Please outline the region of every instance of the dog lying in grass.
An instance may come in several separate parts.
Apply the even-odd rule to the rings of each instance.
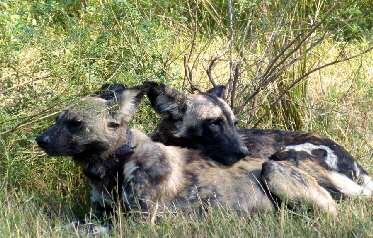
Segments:
[[[303,203],[337,215],[337,205],[328,192],[318,184],[314,177],[286,161],[264,161],[263,159],[246,157],[231,165],[225,165],[204,154],[197,150],[165,145],[151,140],[147,135],[136,129],[130,129],[128,125],[143,97],[148,92],[148,84],[126,89],[122,84],[103,85],[101,91],[95,95],[81,99],[79,103],[72,105],[60,113],[54,125],[36,138],[37,144],[50,156],[71,156],[88,178],[91,188],[91,198],[94,214],[98,219],[112,212],[119,202],[122,206],[124,212],[139,211],[149,214],[149,219],[154,220],[158,212],[184,212],[194,209],[203,213],[207,208],[221,206],[228,207],[240,214],[253,214],[276,209],[277,199],[286,199],[293,205]]]
[[[370,176],[344,148],[333,141],[319,136],[313,133],[267,129],[236,129],[234,123],[234,116],[230,108],[222,99],[225,89],[222,85],[212,88],[208,92],[188,95],[166,85],[154,82],[146,82],[149,86],[148,97],[155,111],[163,117],[153,134],[152,139],[167,145],[186,147],[200,150],[205,156],[214,155],[210,157],[228,165],[236,162],[241,158],[232,156],[232,148],[236,140],[228,140],[234,132],[241,137],[248,149],[248,157],[259,158],[266,160],[286,161],[292,165],[312,175],[318,182],[322,186],[335,197],[343,196],[369,198],[373,193],[373,182]],[[220,153],[225,155],[219,157]]]

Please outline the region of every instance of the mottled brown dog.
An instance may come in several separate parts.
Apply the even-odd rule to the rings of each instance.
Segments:
[[[162,119],[154,133],[152,139],[168,145],[179,146],[201,150],[205,156],[215,155],[211,159],[219,158],[214,154],[221,154],[223,150],[225,155],[217,160],[223,163],[231,164],[238,160],[230,159],[230,149],[235,142],[229,140],[232,134],[238,133],[249,150],[248,156],[255,158],[270,159],[278,161],[284,161],[309,173],[326,189],[335,196],[345,195],[351,197],[371,197],[373,189],[372,179],[368,174],[344,148],[333,141],[314,134],[295,131],[290,131],[266,129],[236,129],[234,125],[235,118],[231,110],[222,98],[225,90],[225,86],[218,86],[205,93],[186,95],[166,85],[153,82],[147,82],[150,86],[148,96],[155,111],[162,115]]]
[[[106,212],[111,212],[119,201],[123,206],[125,211],[135,210],[150,213],[153,219],[158,211],[184,211],[194,208],[203,211],[210,206],[222,206],[231,208],[239,213],[246,214],[275,209],[276,203],[268,190],[278,197],[284,199],[289,199],[292,204],[307,203],[327,211],[333,214],[337,214],[337,205],[326,190],[318,185],[315,179],[303,171],[287,163],[272,161],[266,162],[259,158],[246,157],[228,167],[197,150],[165,145],[160,143],[154,142],[145,134],[135,129],[129,129],[127,125],[134,113],[143,96],[147,91],[149,85],[145,85],[127,89],[120,85],[116,85],[105,85],[100,93],[95,96],[85,98],[79,103],[70,107],[59,115],[55,124],[36,139],[40,147],[47,153],[54,156],[71,156],[81,167],[89,179],[91,187],[91,198],[96,216],[100,217]]]

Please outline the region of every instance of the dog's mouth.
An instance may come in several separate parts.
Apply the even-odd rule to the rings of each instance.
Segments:
[[[228,160],[227,160],[226,156],[225,158],[214,158],[214,160],[215,160],[226,166],[230,166],[229,167],[233,165],[242,160],[242,158],[236,158]]]
[[[71,145],[67,146],[70,148],[66,148],[66,145],[55,145],[51,143],[46,143],[42,141],[37,141],[38,146],[48,155],[51,156],[73,156],[76,154],[81,153],[82,149],[83,148],[78,148],[77,146]]]
[[[52,156],[72,156],[72,154],[69,154],[65,152],[63,152],[49,148],[46,147],[42,145],[42,147],[40,144],[39,146],[47,155]]]
[[[65,156],[66,154],[61,151],[59,151],[55,145],[53,145],[51,137],[45,134],[42,134],[38,136],[35,139],[39,147],[50,156]]]
[[[51,156],[61,156],[59,155],[61,154],[56,151],[49,150],[44,148],[41,149],[48,155]]]

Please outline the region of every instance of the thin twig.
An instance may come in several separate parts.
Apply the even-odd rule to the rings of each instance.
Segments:
[[[236,99],[235,97],[237,89],[237,86],[238,80],[240,76],[240,72],[239,67],[240,63],[236,63],[235,66],[233,74],[233,82],[231,92],[231,108],[233,108],[234,110],[235,100]]]
[[[31,83],[33,83],[46,78],[50,77],[49,75],[45,75],[43,76],[37,77],[28,81],[18,84],[12,86],[12,87],[2,90],[0,90],[0,94],[1,94],[14,89],[28,84]]]
[[[214,87],[216,87],[216,83],[214,79],[213,80],[212,71],[214,69],[218,62],[219,58],[219,56],[217,56],[213,59],[212,59],[210,64],[207,70],[205,70],[209,80]]]
[[[231,102],[230,102],[232,109],[235,103],[235,97],[237,82],[238,79],[235,74],[235,70],[238,66],[237,64],[233,62],[233,55],[235,40],[234,21],[234,11],[232,3],[232,0],[228,0],[229,19],[230,21],[229,27],[230,33],[230,58],[229,56],[230,62],[230,76],[228,84],[231,86],[230,92],[231,96]]]
[[[6,131],[0,132],[0,135],[3,135],[13,132],[18,129],[27,125],[32,124],[43,119],[53,116],[61,112],[58,112],[60,111],[56,112],[55,112],[45,116],[38,118],[35,120],[30,121],[26,123],[24,122],[21,123],[17,125],[13,128]]]

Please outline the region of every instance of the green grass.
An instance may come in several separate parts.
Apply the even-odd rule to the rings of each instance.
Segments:
[[[82,218],[89,213],[89,190],[85,178],[70,158],[46,156],[34,142],[35,137],[53,123],[55,115],[66,106],[98,89],[103,83],[118,82],[131,86],[150,80],[165,82],[185,92],[192,92],[195,87],[204,90],[212,87],[211,81],[228,85],[228,100],[242,121],[240,127],[250,127],[256,124],[260,128],[297,129],[319,133],[341,143],[372,175],[373,129],[372,108],[373,84],[372,51],[351,60],[333,65],[309,75],[293,88],[288,87],[303,75],[320,66],[361,53],[372,45],[371,37],[372,17],[369,13],[370,1],[347,1],[327,18],[304,43],[289,44],[299,32],[309,33],[312,29],[312,22],[321,21],[333,2],[321,0],[320,5],[290,0],[288,6],[261,0],[249,5],[239,0],[229,7],[229,1],[204,1],[197,5],[193,2],[161,1],[108,1],[103,5],[91,0],[88,8],[82,9],[79,1],[32,1],[10,0],[0,4],[0,237],[75,237],[79,233],[65,225]],[[340,201],[340,215],[334,218],[322,213],[309,211],[305,208],[294,212],[286,210],[243,218],[223,210],[212,211],[202,218],[192,214],[163,214],[152,227],[137,216],[126,218],[119,214],[114,223],[114,236],[144,237],[363,237],[373,236],[371,231],[373,210],[371,200],[348,199]],[[145,99],[131,125],[150,134],[157,124],[158,118]],[[310,52],[292,63],[293,59],[305,52],[325,32],[332,34],[313,47]],[[276,67],[267,68],[276,57],[283,62]],[[270,80],[262,87],[258,87],[264,78]],[[240,75],[234,75],[234,66],[240,70]],[[286,44],[289,49],[280,54]],[[278,104],[272,104],[283,94]],[[266,74],[266,69],[272,70],[273,74]],[[235,17],[229,18],[230,10]],[[293,49],[293,54],[285,57]]]
[[[274,213],[264,213],[247,217],[239,217],[223,210],[216,210],[209,212],[202,217],[192,214],[161,214],[156,223],[151,225],[143,219],[131,217],[127,218],[120,216],[115,219],[112,233],[113,237],[214,237],[332,237],[371,237],[372,216],[370,212],[370,205],[368,201],[352,201],[346,200],[340,203],[341,213],[335,218],[323,213],[311,212],[301,209],[296,212],[284,210]],[[10,194],[6,194],[6,205],[2,205],[2,212],[0,216],[0,223],[1,237],[78,237],[79,232],[69,225],[73,220],[70,210],[67,214],[63,209],[56,211],[48,205],[42,205],[33,198],[20,192]]]

